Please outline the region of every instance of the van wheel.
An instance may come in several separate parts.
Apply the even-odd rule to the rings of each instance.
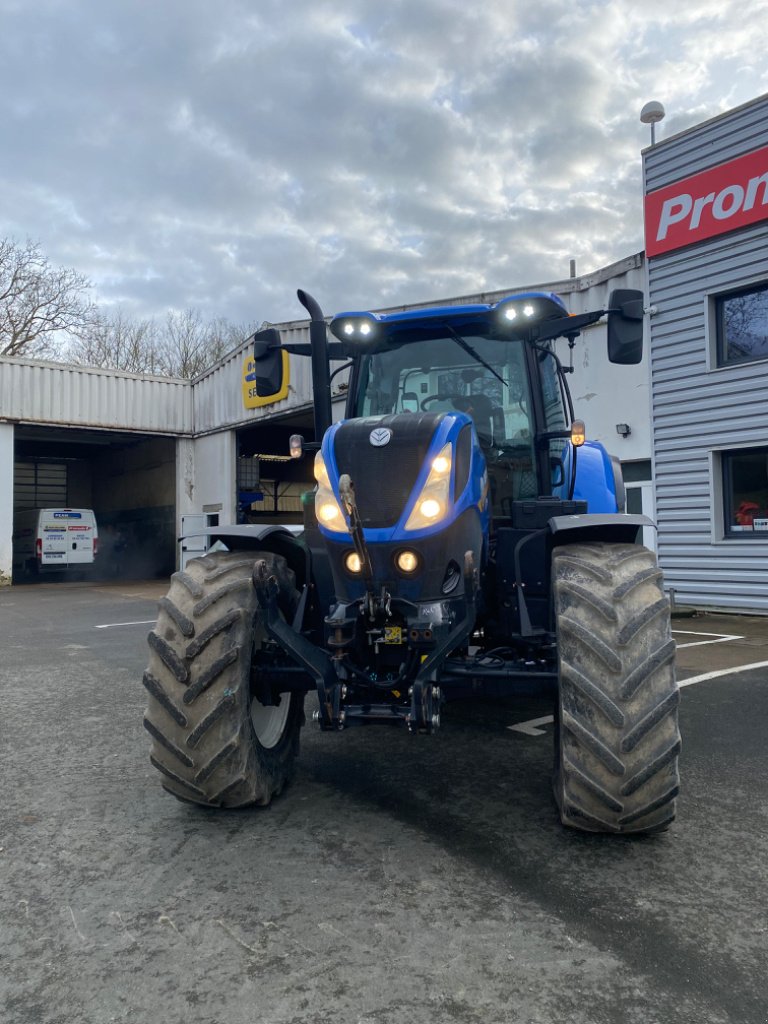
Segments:
[[[556,726],[554,790],[562,824],[588,832],[649,833],[665,830],[675,817],[675,799],[679,791],[678,758],[681,744],[678,723],[679,694],[674,671],[675,643],[671,636],[669,603],[663,592],[655,555],[642,546],[610,543],[582,543],[557,548],[553,555],[553,599],[558,638],[559,692]]]
[[[190,561],[184,571],[173,574],[169,594],[161,600],[157,625],[149,635],[150,659],[142,681],[150,696],[143,723],[153,740],[150,761],[162,776],[162,786],[179,799],[204,805],[230,808],[268,804],[292,778],[303,719],[303,693],[283,694],[272,704],[265,704],[252,695],[252,660],[266,639],[251,578],[255,560],[264,559],[279,583],[279,605],[286,618],[292,617],[298,598],[293,575],[283,558],[264,552],[221,552]]]

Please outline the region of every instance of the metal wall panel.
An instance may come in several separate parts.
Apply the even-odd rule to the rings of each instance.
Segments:
[[[695,173],[720,164],[765,145],[765,141],[754,141],[764,139],[765,115],[768,99],[766,95],[685,131],[674,137],[644,151],[644,168],[646,191],[652,191]]]
[[[289,392],[287,398],[272,405],[249,410],[244,407],[242,393],[244,360],[250,353],[250,344],[245,342],[230,354],[194,380],[194,428],[197,435],[245,425],[281,416],[307,406],[312,402],[311,362],[308,357],[290,355]],[[300,321],[277,325],[284,343],[305,343],[309,341],[308,321]]]
[[[675,589],[677,602],[745,611],[768,611],[768,538],[723,538],[718,451],[768,443],[768,361],[718,368],[710,354],[709,296],[768,276],[768,222],[764,222],[648,260],[649,302],[657,311],[651,318],[651,378],[654,468],[659,555],[667,585]],[[768,144],[768,95],[644,152],[644,177],[648,192]]]
[[[74,426],[177,435],[192,432],[192,389],[188,381],[159,378],[146,378],[114,371],[8,358],[0,359],[0,419],[51,425]]]

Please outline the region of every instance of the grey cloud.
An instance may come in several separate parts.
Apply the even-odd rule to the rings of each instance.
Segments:
[[[645,15],[629,0],[529,3],[492,0],[471,9],[458,0],[312,2],[167,0],[160,4],[91,0],[72,5],[40,0],[35,5],[7,4],[0,46],[0,124],[5,142],[0,160],[0,211],[5,233],[38,239],[47,255],[92,277],[100,301],[120,303],[143,316],[189,306],[237,321],[300,317],[294,294],[297,284],[314,291],[327,309],[373,307],[563,277],[570,255],[585,271],[642,246],[639,151],[648,138],[637,118],[642,101],[658,97],[669,105],[665,131],[719,111],[726,88],[734,104],[751,97],[735,91],[732,70],[738,64],[743,89],[758,81],[759,26],[748,45],[729,32],[721,61],[732,77],[719,83],[712,10],[691,21],[660,2]],[[702,94],[686,95],[684,82],[676,84],[678,108],[671,110],[666,95],[651,96],[655,76],[668,84],[683,50],[690,60],[697,31],[707,40],[708,70]]]

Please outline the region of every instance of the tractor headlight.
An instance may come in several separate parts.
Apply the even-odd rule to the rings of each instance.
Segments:
[[[336,521],[340,521],[341,511],[337,503],[331,497],[330,501],[325,495],[322,495],[319,505],[316,503],[318,519],[323,523],[330,526]]]
[[[344,564],[347,571],[354,575],[360,574],[362,570],[362,560],[356,551],[351,551],[344,557]]]
[[[420,562],[417,553],[411,550],[405,549],[397,553],[395,560],[397,567],[404,575],[409,575],[415,572],[419,567]]]
[[[314,474],[317,481],[317,491],[315,497],[315,511],[318,522],[330,530],[340,533],[349,533],[348,525],[338,501],[332,490],[326,466],[321,452],[317,451],[314,463]]]
[[[427,520],[436,520],[444,511],[443,504],[435,497],[429,496],[420,501],[418,505],[419,514]]]
[[[419,530],[439,522],[447,516],[450,503],[450,486],[452,459],[452,445],[448,442],[434,460],[426,481],[417,499],[414,507],[405,525],[406,530]]]

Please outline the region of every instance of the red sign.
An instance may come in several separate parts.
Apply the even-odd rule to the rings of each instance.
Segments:
[[[764,220],[768,218],[768,146],[645,195],[645,225],[646,255],[651,257]]]

